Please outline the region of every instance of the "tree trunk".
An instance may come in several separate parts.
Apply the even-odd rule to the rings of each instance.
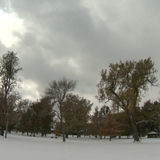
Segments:
[[[135,112],[133,115],[128,111],[127,110],[127,115],[128,115],[132,125],[133,134],[134,142],[137,141],[138,143],[139,139],[137,127],[135,116]]]
[[[4,136],[4,127],[2,126],[4,126],[3,113],[1,115],[1,125],[0,130],[1,136]],[[2,110],[2,112],[3,112],[3,111]]]
[[[81,134],[79,133],[77,133],[77,138],[81,137]]]
[[[1,132],[0,130],[1,136],[4,136],[4,127],[3,126],[0,128]]]
[[[63,142],[65,142],[65,135],[64,126],[62,120],[61,120],[62,132],[63,138]]]
[[[63,132],[63,142],[65,142],[65,134]]]
[[[7,138],[8,126],[8,116],[7,116],[6,129],[5,134],[5,138]]]
[[[139,139],[138,132],[136,123],[135,118],[134,116],[130,116],[130,120],[131,118],[133,132],[134,142],[137,141],[138,143]]]
[[[63,117],[62,106],[60,104],[60,116],[61,114],[60,119],[61,125],[63,138],[63,142],[65,142],[65,134],[63,122]]]

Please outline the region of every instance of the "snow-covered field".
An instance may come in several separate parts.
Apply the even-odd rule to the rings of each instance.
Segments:
[[[133,143],[133,139],[113,139],[110,143],[109,139],[102,139],[102,140],[86,137],[88,138],[73,138],[71,137],[64,142],[63,143],[61,137],[58,137],[58,139],[53,139],[49,137],[30,137],[19,135],[12,134],[8,134],[8,138],[6,139],[0,135],[0,160],[58,160],[114,160],[158,160],[160,157],[160,138],[154,139],[149,139],[145,138],[139,143]]]

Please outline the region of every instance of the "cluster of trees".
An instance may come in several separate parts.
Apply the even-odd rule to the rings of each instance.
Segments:
[[[110,136],[110,141],[113,136],[128,136],[134,135],[134,131],[132,127],[132,123],[130,119],[124,110],[119,111],[119,109],[114,110],[110,111],[108,106],[104,106],[100,109],[99,110],[97,106],[91,116],[90,130],[89,135],[93,135],[97,138],[98,135],[101,139],[103,135],[104,136]],[[145,102],[143,106],[139,107],[136,107],[136,116],[135,116],[138,135],[138,137],[146,136],[148,132],[153,131],[159,132],[160,130],[160,102],[155,101],[153,104],[150,100],[146,102]]]
[[[142,108],[139,105],[142,98],[148,89],[148,85],[157,86],[157,79],[155,75],[156,71],[154,64],[150,58],[144,60],[120,62],[115,64],[111,63],[109,67],[109,71],[105,70],[101,70],[101,79],[97,86],[98,88],[98,92],[97,99],[101,102],[107,102],[111,101],[112,103],[111,107],[105,106],[105,105],[101,108],[96,107],[92,115],[90,113],[93,104],[88,100],[72,93],[76,85],[76,81],[70,80],[64,77],[58,81],[53,80],[45,90],[44,95],[38,102],[31,102],[28,100],[22,100],[21,96],[16,90],[20,80],[16,76],[18,72],[23,69],[19,65],[19,60],[16,53],[12,52],[8,52],[2,56],[0,63],[0,120],[1,134],[3,135],[6,129],[5,136],[7,138],[7,131],[16,128],[18,131],[36,134],[40,132],[42,136],[48,133],[53,129],[56,134],[63,134],[63,142],[69,134],[76,134],[78,138],[82,134],[90,134],[96,136],[110,136],[110,141],[113,136],[129,135],[133,134],[135,141],[139,141],[139,135],[154,129],[159,130],[160,117],[159,113],[160,103],[156,102],[152,104],[150,101],[146,102]]]
[[[86,135],[89,127],[88,124],[90,118],[90,114],[89,114],[91,110],[92,105],[93,105],[90,101],[78,96],[79,95],[69,94],[66,97],[66,99],[63,105],[63,109],[64,127],[66,137],[68,137],[68,135],[72,135],[76,134],[78,138],[82,134]],[[59,122],[58,121],[55,129],[55,133],[57,134],[61,134],[61,130],[59,124]]]
[[[156,101],[153,104],[150,100],[146,102],[145,103],[141,110],[141,116],[140,114],[141,118],[143,116],[144,121],[142,121],[144,123],[140,123],[144,125],[139,125],[139,129],[141,126],[141,133],[142,135],[146,135],[146,133],[144,129],[145,125],[147,128],[146,132],[147,130],[147,132],[155,130],[155,131],[160,133],[160,103]],[[140,119],[142,120],[142,118]],[[140,124],[139,122],[138,124]]]
[[[19,80],[16,76],[18,72],[22,69],[19,65],[19,60],[16,53],[12,52],[8,52],[2,56],[0,66],[0,75],[1,79],[0,80],[1,84],[0,93],[0,125],[1,129],[0,130],[2,135],[4,135],[4,129],[5,131],[5,138],[7,138],[7,131],[13,129],[13,128],[24,133],[24,132],[31,133],[35,134],[40,132],[42,136],[50,132],[53,127],[54,129],[54,123],[57,122],[56,127],[60,126],[61,131],[59,132],[63,134],[63,141],[65,141],[65,134],[72,133],[70,132],[75,132],[80,135],[81,130],[85,130],[89,119],[89,114],[92,105],[90,101],[73,94],[67,94],[71,91],[73,91],[76,85],[76,81],[66,79],[65,77],[57,81],[52,81],[46,89],[44,95],[39,102],[31,102],[28,100],[22,100],[19,93],[16,90]],[[71,121],[73,125],[71,127],[70,123]],[[68,116],[69,113],[72,117]]]
[[[23,133],[27,132],[27,134],[28,136],[30,132],[32,134],[35,136],[36,133],[41,133],[41,136],[46,135],[46,134],[51,132],[51,130],[53,127],[53,119],[55,115],[55,114],[53,111],[52,106],[49,99],[47,98],[43,98],[39,101],[41,102],[36,102],[32,103],[27,100],[20,101],[18,104],[17,113],[19,113],[19,121],[16,121],[19,123],[16,123],[16,127],[15,129],[22,132]]]
[[[103,135],[104,136],[110,136],[110,141],[112,137],[117,136],[121,136],[122,131],[123,133],[122,127],[122,123],[117,120],[117,115],[109,111],[109,107],[104,105],[100,110],[96,107],[92,116],[91,117],[90,130],[90,134],[95,136],[96,139],[98,135],[101,139]]]

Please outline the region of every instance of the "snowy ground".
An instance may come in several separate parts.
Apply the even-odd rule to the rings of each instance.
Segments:
[[[109,139],[102,139],[102,140],[86,137],[88,138],[73,138],[71,137],[64,142],[63,143],[61,137],[58,137],[58,139],[53,139],[49,137],[45,138],[37,137],[30,137],[19,135],[12,134],[8,134],[8,138],[6,139],[0,135],[0,160],[54,160],[52,159],[59,160],[107,160],[105,159],[112,160],[155,160],[159,159],[160,155],[160,138],[154,139],[150,139],[144,138],[141,143],[133,143],[133,139],[113,139],[110,143]]]

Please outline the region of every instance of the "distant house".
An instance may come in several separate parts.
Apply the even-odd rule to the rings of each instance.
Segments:
[[[158,138],[159,134],[157,132],[153,131],[152,131],[148,133],[148,138]]]

